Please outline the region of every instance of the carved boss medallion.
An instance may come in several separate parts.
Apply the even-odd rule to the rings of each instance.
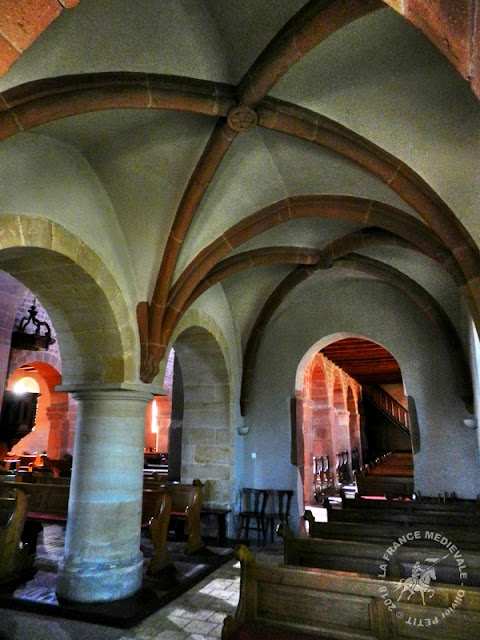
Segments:
[[[246,132],[257,124],[258,118],[256,112],[252,109],[243,105],[238,105],[230,110],[227,116],[227,123],[232,130],[238,132]]]

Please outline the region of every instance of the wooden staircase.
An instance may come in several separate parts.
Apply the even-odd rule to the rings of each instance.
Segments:
[[[373,404],[377,410],[387,417],[390,421],[406,435],[410,437],[410,431],[409,414],[407,410],[396,400],[381,387],[377,385],[366,385],[362,386],[364,401],[366,400]]]

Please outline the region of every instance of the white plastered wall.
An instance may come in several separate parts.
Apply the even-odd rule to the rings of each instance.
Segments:
[[[257,356],[250,407],[247,418],[252,425],[245,448],[245,472],[256,486],[280,486],[296,488],[297,470],[290,462],[291,431],[289,403],[295,392],[295,379],[299,363],[312,346],[324,338],[343,332],[369,338],[387,348],[396,358],[402,370],[406,392],[415,399],[420,433],[420,450],[415,456],[415,487],[427,496],[440,492],[455,491],[459,497],[472,498],[480,491],[478,445],[475,432],[464,427],[463,420],[470,416],[455,391],[447,354],[441,342],[423,315],[406,297],[389,287],[373,280],[346,281],[336,274],[326,277],[324,272],[321,289],[313,277],[306,282],[283,303],[267,328]]]

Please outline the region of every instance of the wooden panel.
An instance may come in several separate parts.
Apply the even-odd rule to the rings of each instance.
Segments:
[[[359,631],[368,632],[371,628],[369,607],[372,598],[351,596],[348,601],[349,606],[340,620],[337,612],[343,605],[344,597],[342,593],[335,593],[311,590],[297,586],[295,595],[293,595],[291,585],[286,586],[282,585],[259,583],[257,598],[257,615],[260,621],[275,621],[285,623],[292,621],[303,626],[311,626],[313,630],[320,625],[324,628],[346,630],[353,628]],[[297,607],[300,600],[302,604],[301,608]],[[364,637],[375,637],[369,634]]]
[[[389,544],[378,544],[366,542],[358,542],[309,538],[299,536],[287,535],[284,541],[285,557],[286,564],[368,574],[377,576],[382,574],[381,565],[386,566],[387,577],[411,577],[413,567],[416,561],[423,561],[429,557],[435,556],[439,551],[439,543],[432,541],[423,541],[424,546],[411,548],[407,545],[397,548],[388,561],[383,558]],[[442,559],[441,563],[436,565],[436,580],[440,583],[474,586],[480,586],[480,554],[462,550],[461,555],[467,568],[467,578],[461,577],[457,562],[452,553]]]

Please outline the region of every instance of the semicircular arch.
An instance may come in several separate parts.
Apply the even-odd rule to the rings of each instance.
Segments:
[[[222,333],[214,321],[206,314],[198,311],[182,322],[171,343],[180,366],[183,388],[183,413],[181,457],[181,478],[189,482],[198,477],[204,482],[208,478],[204,491],[204,500],[206,504],[231,508],[234,496],[234,430],[232,426],[233,417],[231,397],[232,393],[231,377],[229,373],[228,347]]]
[[[38,217],[5,214],[2,218],[3,233],[0,239],[0,268],[7,272],[31,290],[47,309],[55,329],[59,346],[61,350],[63,384],[134,382],[136,378],[138,355],[135,340],[134,321],[129,321],[128,307],[114,278],[104,263],[84,242],[53,221]]]

